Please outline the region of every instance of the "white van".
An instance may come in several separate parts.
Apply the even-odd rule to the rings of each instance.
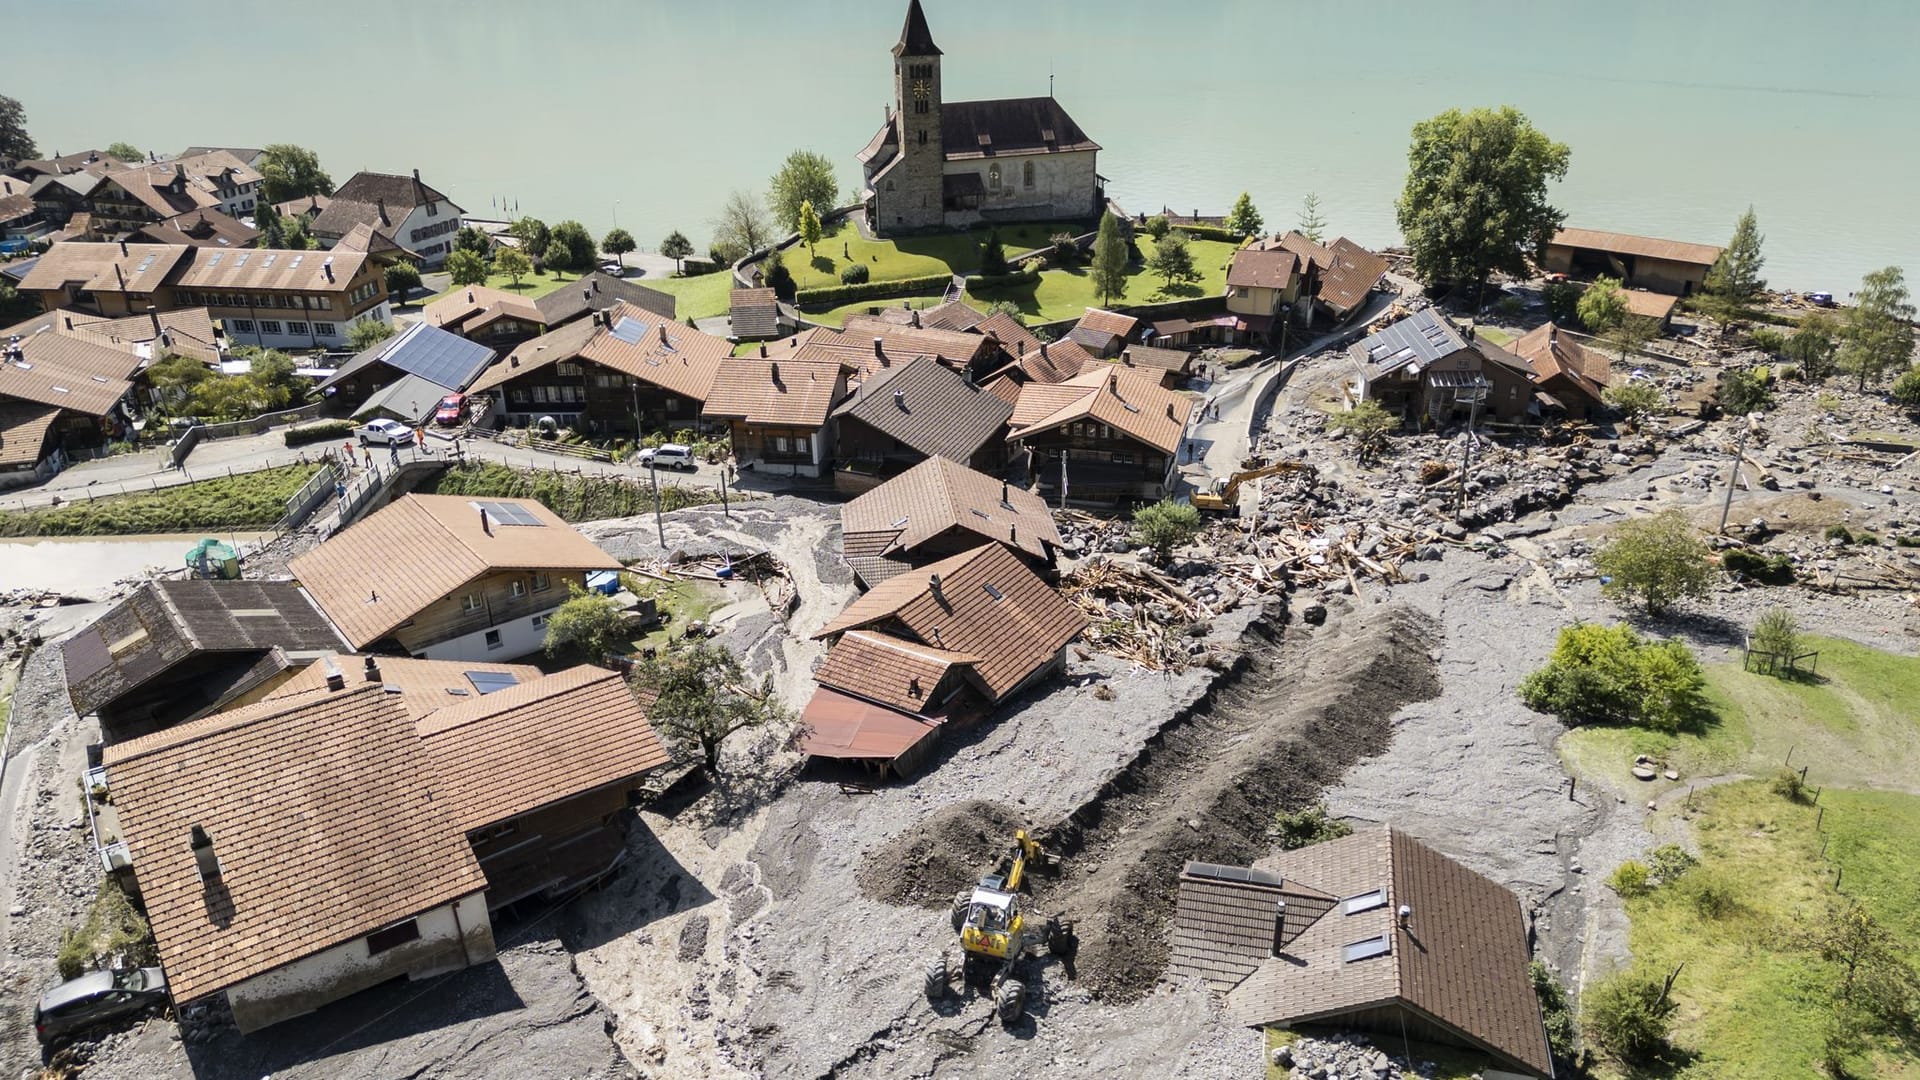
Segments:
[[[659,447],[642,450],[638,456],[638,464],[644,468],[649,467],[690,472],[696,471],[697,465],[691,448],[684,444],[667,443]]]

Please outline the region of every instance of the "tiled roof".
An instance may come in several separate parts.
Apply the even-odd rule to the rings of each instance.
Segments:
[[[1236,251],[1232,258],[1226,281],[1227,286],[1284,290],[1291,285],[1299,271],[1299,260],[1291,251],[1248,247]]]
[[[390,232],[394,225],[383,226],[388,231],[381,231],[370,224],[360,223],[348,228],[332,246],[330,250],[335,253],[394,254],[405,250],[391,238]]]
[[[397,695],[410,716],[417,721],[436,710],[478,698],[483,689],[468,676],[474,674],[508,677],[515,683],[528,683],[545,677],[539,668],[531,665],[419,659],[391,656],[374,656],[375,668],[366,668],[367,655],[329,653],[312,661],[268,695],[267,699],[289,697],[324,688],[331,672],[337,670],[348,683],[378,682],[388,694]]]
[[[1139,345],[1130,345],[1125,347],[1120,355],[1109,362],[1124,367],[1132,367],[1169,374],[1184,374],[1191,364],[1194,355],[1186,350]]]
[[[939,728],[931,723],[822,686],[817,688],[800,718],[800,749],[810,756],[836,759],[890,762],[937,736]]]
[[[979,311],[962,300],[955,300],[921,311],[921,327],[962,331],[975,329],[988,318]]]
[[[540,521],[538,526],[512,525],[493,519],[484,527],[474,501],[458,496],[406,495],[290,562],[289,569],[354,647],[361,649],[465,584],[493,570],[618,570],[620,564],[538,502],[530,499],[493,499],[484,501],[511,504]]]
[[[1555,246],[1588,249],[1709,267],[1724,250],[1718,246],[1692,243],[1580,228],[1567,227],[1560,230],[1548,244]]]
[[[212,183],[199,176],[177,174],[173,162],[141,165],[108,171],[102,178],[102,186],[113,185],[124,191],[157,217],[167,218],[198,209],[220,207],[224,201],[214,191]],[[96,187],[96,198],[101,189]]]
[[[288,582],[156,579],[142,586],[61,645],[66,684],[76,712],[87,714],[158,676],[192,655],[211,652],[262,652],[278,646],[295,662],[340,648],[343,643],[328,621],[295,584]]]
[[[1061,539],[1044,501],[1037,495],[941,457],[932,457],[845,504],[842,510],[843,551],[850,560],[863,559],[856,571],[869,585],[904,570],[920,544],[957,528],[1018,549],[1038,559],[1047,560]],[[892,565],[876,567],[871,559],[885,559]]]
[[[258,231],[218,210],[209,208],[178,215],[160,222],[143,225],[130,234],[130,239],[160,243],[181,243],[202,247],[244,248],[253,246],[259,235]]]
[[[59,408],[25,402],[0,399],[0,466],[32,466],[40,461],[47,434],[60,414]]]
[[[1139,326],[1140,320],[1136,317],[1102,309],[1087,308],[1075,326],[1090,329],[1124,338],[1130,337]]]
[[[1012,410],[1004,400],[970,383],[967,379],[932,356],[923,356],[904,365],[891,367],[867,378],[853,395],[834,409],[833,416],[858,420],[922,454],[966,462],[983,447],[1000,439]]]
[[[131,853],[173,998],[185,1003],[486,888],[485,878],[453,816],[455,800],[432,798],[437,785],[413,723],[397,699],[366,683],[340,691],[265,701],[106,748],[105,756],[122,830]],[[209,837],[221,870],[215,883],[202,882],[188,838],[196,826]]]
[[[83,291],[153,293],[165,284],[171,271],[191,254],[192,248],[183,244],[126,244],[65,241],[55,244],[38,259],[19,287],[24,291],[57,290],[76,283]]]
[[[1156,373],[1137,372],[1111,365],[1097,365],[1058,386],[1076,391],[1051,413],[1022,424],[1021,420],[1039,410],[1016,406],[1013,430],[1008,440],[1020,439],[1079,419],[1095,419],[1147,446],[1169,454],[1177,452],[1194,404],[1191,398],[1160,386]],[[1023,403],[1031,392],[1041,401],[1053,403],[1057,389],[1033,382],[1021,390]]]
[[[1362,304],[1386,274],[1388,267],[1387,259],[1355,244],[1343,236],[1333,242],[1330,249],[1334,257],[1332,265],[1322,269],[1317,299],[1342,317]]]
[[[589,666],[580,666],[443,707],[423,718],[418,725],[420,739],[442,786],[439,791],[459,830],[470,831],[513,818],[548,804],[643,774],[667,763],[670,757],[648,720],[646,711],[619,673]]]
[[[863,377],[885,366],[910,360],[920,355],[934,355],[958,367],[969,367],[993,348],[981,335],[964,331],[899,325],[878,317],[856,314],[848,318],[844,330],[836,334],[830,331],[817,332],[804,356],[810,359],[840,358],[857,367]],[[877,353],[875,346],[876,337],[880,341]]]
[[[345,293],[368,259],[365,254],[305,250],[252,249],[240,251],[200,250],[174,280],[176,286],[195,289],[247,288],[324,293]]]
[[[477,394],[491,390],[520,376],[543,369],[553,364],[575,360],[604,328],[592,320],[581,320],[560,327],[518,345],[506,356],[481,373],[468,388],[468,393]]]
[[[790,359],[729,358],[721,361],[702,410],[705,416],[742,420],[751,424],[804,428],[822,427],[845,386],[844,370],[837,361]]]
[[[419,321],[459,332],[479,323],[481,316],[492,311],[501,311],[537,324],[543,324],[544,320],[534,302],[516,293],[476,285],[458,289],[424,306]]]
[[[1297,881],[1341,900],[1381,890],[1383,902],[1348,915],[1344,905],[1334,905],[1285,943],[1278,958],[1261,958],[1257,969],[1227,995],[1228,1008],[1240,1021],[1253,1025],[1335,1019],[1342,1013],[1398,1003],[1408,1006],[1512,1066],[1545,1077],[1553,1072],[1537,1001],[1527,976],[1527,931],[1518,900],[1509,891],[1399,831],[1382,827],[1263,859],[1261,865],[1291,886]],[[1388,951],[1368,958],[1347,960],[1348,945],[1384,937]],[[1403,904],[1412,910],[1406,928],[1396,926],[1396,912]],[[1215,936],[1223,951],[1234,951],[1235,933]]]
[[[1100,149],[1052,96],[978,101],[944,102],[941,106],[941,133],[945,159],[953,160]]]
[[[314,194],[274,204],[275,212],[283,216],[296,217],[316,215],[327,207],[331,201],[331,196],[318,194]]]
[[[623,301],[606,313],[606,325],[579,350],[580,357],[693,400],[706,402],[722,364],[731,356],[732,346],[726,339],[711,335]]]
[[[132,387],[126,375],[141,365],[138,359],[119,349],[59,333],[42,332],[23,339],[20,343],[21,359],[0,359],[0,399],[17,399],[93,416],[105,416]],[[0,350],[8,344],[0,341]]]
[[[534,301],[543,322],[550,326],[560,326],[591,311],[602,311],[624,303],[669,320],[676,316],[676,301],[673,295],[596,270],[561,288],[553,290]]]
[[[409,209],[432,202],[449,202],[446,195],[420,181],[417,175],[388,174],[363,171],[356,173],[333,192],[333,200],[358,200],[369,202],[384,200],[390,208]]]
[[[108,344],[143,359],[150,357],[155,350],[146,347],[158,337],[163,338],[159,352],[190,356],[208,363],[216,362],[220,357],[211,314],[204,306],[157,312],[160,330],[156,336],[153,316],[143,314],[112,318],[64,310],[55,313],[62,321],[55,327],[73,336]],[[72,330],[64,330],[64,319],[71,319]]]
[[[814,636],[818,637],[878,625],[898,625],[922,643],[979,657],[974,669],[993,701],[1000,700],[1052,660],[1086,625],[1085,617],[1001,544],[990,544],[925,566],[882,583],[854,601]],[[937,575],[942,583],[936,590],[930,582]]]
[[[1007,355],[1016,357],[1038,350],[1041,340],[1016,319],[1004,312],[996,312],[971,328],[974,332],[993,338]]]
[[[735,288],[730,295],[729,317],[733,336],[737,339],[763,340],[778,337],[780,329],[778,299],[772,288],[757,288],[741,289]]]
[[[1219,875],[1220,867],[1189,863],[1179,880],[1166,977],[1175,981],[1193,977],[1204,980],[1210,990],[1224,993],[1240,983],[1271,955],[1275,942],[1278,905],[1286,900],[1277,876],[1246,870],[1233,877]]]
[[[1681,298],[1636,288],[1621,290],[1628,312],[1634,315],[1664,321],[1669,317]]]
[[[1067,338],[1052,342],[1040,342],[1033,350],[1022,355],[1017,362],[1018,369],[1030,380],[1037,383],[1064,383],[1098,362],[1098,358],[1074,339]]]
[[[924,714],[930,710],[929,697],[953,666],[969,667],[980,659],[972,654],[948,651],[870,631],[860,630],[847,632],[829,650],[813,677],[818,684],[907,713]]]
[[[1608,382],[1609,361],[1607,357],[1576,342],[1568,335],[1562,335],[1555,323],[1549,322],[1514,340],[1509,350],[1528,363],[1540,383],[1560,378],[1594,402],[1598,402]]]

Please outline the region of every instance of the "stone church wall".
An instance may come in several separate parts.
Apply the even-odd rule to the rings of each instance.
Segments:
[[[978,174],[987,192],[978,211],[948,211],[945,222],[950,227],[965,227],[984,221],[1022,221],[1079,219],[1091,216],[1096,185],[1096,152],[1090,150],[946,162],[946,175]],[[1026,166],[1033,165],[1033,185],[1026,186]],[[997,165],[999,174],[997,186],[991,173]]]

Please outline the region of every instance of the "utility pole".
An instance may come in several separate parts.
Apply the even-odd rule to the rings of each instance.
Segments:
[[[1062,447],[1061,456],[1061,468],[1059,509],[1065,510],[1068,491],[1067,449]]]
[[[1463,460],[1456,488],[1456,511],[1464,508],[1466,478],[1471,466],[1472,452],[1476,438],[1475,431],[1478,409],[1485,392],[1477,390],[1471,399],[1470,415],[1463,455]]]
[[[657,466],[654,460],[649,459],[648,468],[655,504],[656,526],[660,546],[663,552],[667,549],[664,534],[663,514],[657,477]]]
[[[1748,414],[1746,424],[1743,428],[1734,454],[1731,472],[1723,504],[1723,508],[1717,533],[1724,535],[1735,488],[1737,483],[1747,438],[1757,426],[1753,414]]]

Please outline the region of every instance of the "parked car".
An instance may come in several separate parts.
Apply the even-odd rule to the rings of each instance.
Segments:
[[[617,260],[606,260],[599,265],[598,270],[613,277],[623,277],[626,269],[623,263]]]
[[[463,394],[455,393],[445,396],[440,402],[435,413],[435,423],[448,426],[457,426],[465,420],[465,400]]]
[[[1829,308],[1835,307],[1836,303],[1831,293],[1825,292],[1812,292],[1805,295],[1806,301],[1816,307]]]
[[[35,1013],[35,1033],[44,1047],[59,1048],[84,1031],[113,1021],[135,1016],[165,1005],[168,997],[167,985],[163,971],[158,966],[117,971],[96,971],[58,985],[42,996]]]
[[[408,446],[412,444],[414,438],[412,430],[396,421],[384,418],[371,421],[356,432],[360,445]]]
[[[643,449],[638,456],[638,463],[642,468],[651,467],[661,469],[675,469],[688,472],[695,472],[698,467],[691,448],[684,444],[667,443],[655,448]]]

